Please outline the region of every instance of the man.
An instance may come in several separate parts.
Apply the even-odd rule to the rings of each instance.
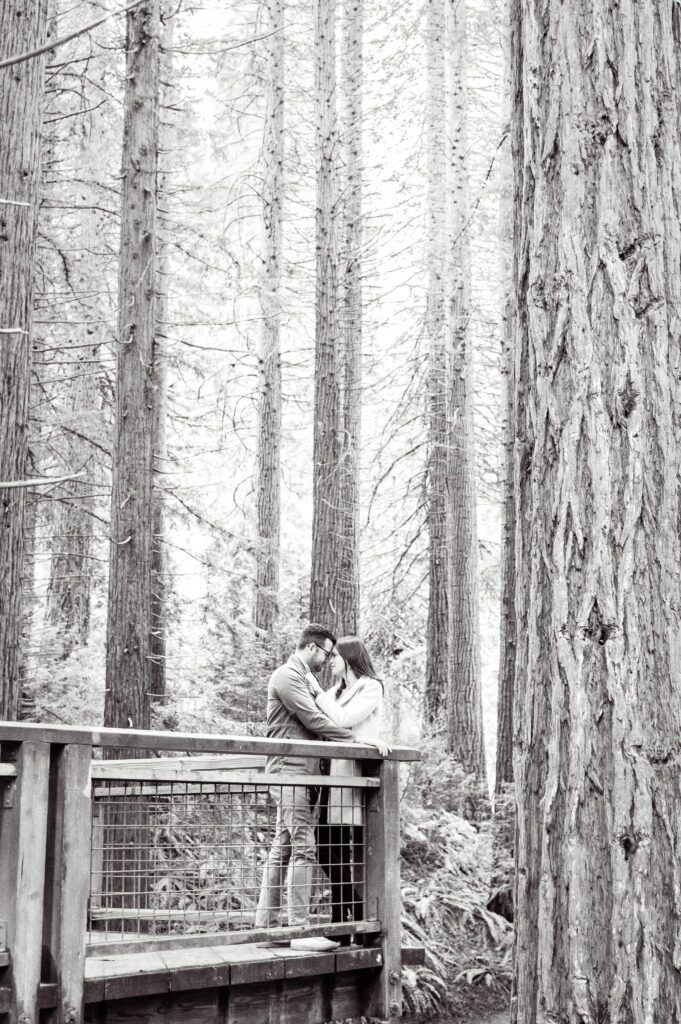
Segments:
[[[256,927],[270,927],[281,923],[282,898],[288,873],[288,925],[308,925],[311,890],[316,857],[315,820],[309,786],[275,786],[269,791],[277,806],[275,837],[267,859],[256,915]],[[268,686],[267,713],[267,738],[315,740],[321,737],[330,740],[354,742],[353,734],[347,729],[336,725],[315,704],[306,679],[307,672],[319,672],[334,649],[336,636],[322,625],[311,623],[302,630],[295,653],[272,674]],[[274,755],[267,759],[266,772],[316,776],[319,772],[319,759],[298,755]],[[340,944],[324,937],[292,940],[291,947],[301,949],[328,950],[337,948]]]

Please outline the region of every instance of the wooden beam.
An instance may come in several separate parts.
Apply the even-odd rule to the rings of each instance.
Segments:
[[[379,943],[384,964],[369,988],[369,1003],[362,1013],[384,1019],[401,1015],[401,917],[399,815],[399,764],[384,760],[379,767],[378,776],[382,787],[377,791],[369,791],[367,795],[366,829],[367,893],[368,912],[380,917],[383,928]]]
[[[37,1022],[39,1013],[47,823],[48,811],[49,743],[28,741],[18,746],[16,758],[16,779],[7,790],[0,817],[0,891],[3,895],[3,916],[7,923],[7,946],[11,955],[11,1020]]]
[[[96,942],[91,941],[86,944],[86,957],[116,957],[122,954],[155,951],[186,949],[211,946],[233,946],[256,943],[286,942],[296,938],[324,935],[330,937],[351,934],[375,935],[381,932],[381,922],[376,920],[368,920],[361,922],[331,924],[323,922],[318,925],[264,929],[255,929],[211,934],[158,936],[140,939]]]
[[[383,957],[382,950],[379,946],[367,948],[361,947],[339,949],[335,954],[336,963],[335,968],[336,973],[341,973],[353,970],[383,967]]]
[[[75,743],[103,747],[229,753],[240,753],[274,755],[296,754],[302,756],[378,761],[382,759],[375,747],[354,743],[332,743],[324,741],[280,740],[253,737],[188,734],[159,731],[108,729],[92,729],[72,726],[40,725],[3,721],[0,725],[0,741],[15,742],[32,741],[59,744]],[[420,759],[420,751],[407,747],[394,747],[388,756],[390,761],[414,761]]]
[[[422,966],[425,962],[425,947],[421,946],[401,946],[401,962],[402,966]]]
[[[169,992],[137,996],[125,996],[88,1007],[89,1020],[98,1024],[151,1024],[154,1020],[165,1024],[224,1024],[224,1010],[221,1005],[222,995],[230,989],[212,988],[202,988],[197,990],[178,993]],[[251,1019],[247,1018],[248,1024],[255,1024]]]
[[[175,991],[194,991],[203,988],[250,985],[328,975],[337,975],[374,969],[382,965],[381,948],[347,948],[324,954],[292,950],[288,948],[264,948],[252,943],[248,946],[205,947],[196,949],[121,955],[104,958],[88,958],[86,965],[86,998],[88,1002],[116,1000]]]
[[[229,771],[264,771],[267,758],[265,754],[195,754],[188,756],[175,753],[164,757],[158,757],[110,760],[97,760],[93,762],[93,768],[97,767],[98,777],[106,777],[119,769],[127,766],[135,770],[142,770],[146,767],[170,767],[174,770]]]
[[[190,924],[202,923],[207,924],[215,922],[235,922],[245,925],[253,925],[255,917],[255,910],[249,911],[190,910],[183,908],[152,908],[125,907],[121,908],[90,908],[90,921],[107,921],[130,920],[165,922],[180,920]],[[225,933],[221,933],[221,941],[225,941]]]
[[[189,784],[201,782],[216,783],[238,787],[249,785],[264,789],[282,785],[282,773],[269,774],[259,771],[227,772],[184,769],[175,770],[171,767],[163,765],[158,768],[147,766],[139,768],[126,765],[124,769],[116,771],[117,761],[93,762],[91,772],[93,780],[128,781],[173,781]],[[287,774],[285,778],[285,786],[327,786],[362,789],[380,787],[380,781],[374,777]]]
[[[90,779],[91,749],[84,745],[69,745],[52,749],[52,840],[48,860],[48,894],[45,937],[59,988],[59,1001],[54,1024],[81,1024],[83,1017],[83,996],[85,953],[84,939],[87,927],[87,908],[90,888],[91,818]]]

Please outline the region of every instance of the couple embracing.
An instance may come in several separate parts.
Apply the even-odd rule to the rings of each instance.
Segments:
[[[277,806],[275,834],[265,867],[256,915],[256,927],[280,926],[283,902],[286,906],[289,926],[306,926],[309,921],[311,889],[315,865],[318,861],[330,878],[333,923],[363,918],[361,890],[357,876],[362,867],[363,833],[361,791],[324,788],[321,800],[311,786],[280,786],[269,790]],[[379,739],[384,687],[376,673],[364,642],[356,636],[338,638],[323,625],[312,623],[302,630],[295,653],[273,673],[268,686],[267,713],[267,738],[358,742],[375,746],[384,757],[389,748]],[[267,759],[266,772],[294,775],[318,775],[320,770],[320,759],[298,755],[276,755]],[[292,940],[292,949],[334,950],[340,943],[323,937]],[[349,775],[361,774],[355,761],[332,760],[330,774]],[[328,660],[334,684],[330,691],[323,691],[316,677]]]

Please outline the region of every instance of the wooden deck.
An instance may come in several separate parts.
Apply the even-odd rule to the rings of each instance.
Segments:
[[[383,760],[372,747],[311,741],[277,741],[246,737],[225,737],[0,723],[0,893],[3,905],[0,923],[0,1024],[124,1024],[148,1024],[157,1016],[168,1024],[308,1024],[364,1016],[386,1019],[401,1014],[401,962],[418,963],[420,951],[400,948],[399,819],[399,762],[418,759],[418,751],[397,747]],[[148,906],[113,908],[126,925],[132,908],[138,930],[122,927],[116,941],[95,929],[104,908],[97,906],[95,848],[92,837],[97,821],[97,786],[114,791],[121,781],[121,799],[143,797],[146,787],[167,804],[164,786],[174,786],[191,794],[196,787],[214,803],[222,793],[259,791],[269,784],[351,787],[365,794],[365,920],[331,925],[313,917],[304,927],[256,929],[244,913],[238,918],[244,928],[199,934],[190,908],[171,908],[180,930],[158,935],[145,931]],[[271,754],[354,759],[362,764],[362,775],[350,777],[278,776],[270,780],[263,770],[265,758]],[[354,944],[325,954],[290,950],[291,938],[324,934],[354,936]],[[98,747],[155,751],[158,756],[125,763],[92,757]],[[250,809],[257,795],[235,803]],[[250,818],[238,835],[252,834]],[[188,843],[192,843],[191,822],[185,828]]]
[[[190,1019],[192,1024],[267,1024],[305,1024],[309,1022],[345,1019],[364,1014],[371,990],[384,964],[381,947],[349,947],[326,953],[303,952],[269,943],[255,943],[238,946],[229,945],[94,957],[86,959],[85,976],[86,1021],[96,1024],[125,1020],[149,1020],[157,1016],[168,1024]],[[422,962],[422,949],[404,948],[404,962]]]
[[[245,1020],[250,1024],[278,1021],[298,1022],[339,1019],[359,1015],[363,1004],[362,993],[383,963],[381,948],[346,948],[330,953],[299,952],[266,944],[238,945],[87,958],[85,973],[86,1021],[101,1022],[159,1017],[166,1023],[191,1019],[192,1024],[236,1024]]]

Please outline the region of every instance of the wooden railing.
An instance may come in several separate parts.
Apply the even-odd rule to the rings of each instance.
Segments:
[[[0,1013],[21,1024],[37,1024],[41,1008],[51,1008],[58,1024],[79,1024],[84,1018],[84,983],[86,958],[101,955],[102,946],[88,930],[92,871],[93,778],[130,777],[152,785],[181,783],[190,786],[278,783],[329,783],[329,779],[266,778],[260,773],[234,775],[215,768],[206,771],[204,758],[198,758],[194,773],[190,757],[146,766],[128,761],[125,771],[110,760],[92,760],[96,747],[171,753],[249,755],[291,754],[361,760],[363,779],[332,780],[335,785],[357,786],[366,794],[364,905],[363,921],[339,927],[318,923],[305,928],[223,931],[216,935],[172,935],[172,939],[155,935],[120,936],[116,947],[132,950],[172,943],[174,947],[298,937],[343,932],[359,932],[378,949],[375,960],[380,966],[366,992],[364,1014],[385,1018],[398,1012],[400,1003],[399,762],[418,759],[418,751],[395,747],[387,759],[382,759],[374,748],[353,744],[269,740],[250,737],[226,737],[142,731],[40,726],[0,722]]]

